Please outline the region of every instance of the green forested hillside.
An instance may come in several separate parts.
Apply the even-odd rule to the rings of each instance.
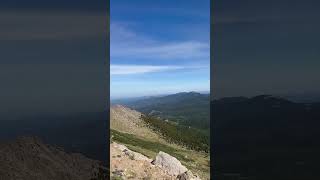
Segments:
[[[152,97],[131,101],[121,103],[146,114],[159,117],[172,121],[176,122],[181,125],[189,126],[206,130],[209,130],[210,124],[210,94],[202,94],[195,92],[184,92],[165,96],[157,97]]]
[[[189,127],[175,124],[176,123],[167,122],[157,118],[143,115],[141,117],[152,130],[156,131],[162,135],[168,142],[179,144],[191,149],[199,151],[202,151],[209,152],[210,142],[209,135],[196,128]]]

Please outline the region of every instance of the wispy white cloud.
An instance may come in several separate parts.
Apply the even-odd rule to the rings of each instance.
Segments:
[[[205,59],[209,59],[209,52],[210,47],[207,42],[202,42],[193,40],[177,41],[161,41],[154,38],[139,34],[129,29],[128,26],[118,23],[111,23],[111,60],[122,58],[150,59],[173,60],[190,60]]]
[[[210,66],[200,65],[187,65],[183,66],[167,65],[142,65],[116,64],[112,65],[111,63],[110,68],[110,74],[113,75],[123,75],[140,74],[151,73],[169,71],[184,70],[188,69],[190,70],[208,69],[209,67]]]
[[[110,74],[113,75],[123,75],[136,74],[140,74],[156,72],[160,72],[174,70],[183,69],[187,67],[177,66],[164,66],[146,65],[111,65],[110,68]]]

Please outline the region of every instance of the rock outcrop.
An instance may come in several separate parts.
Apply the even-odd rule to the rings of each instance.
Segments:
[[[160,167],[168,172],[168,174],[175,176],[177,176],[187,171],[188,169],[184,166],[181,163],[181,162],[174,157],[164,152],[160,151],[156,157],[155,161],[153,161],[153,164]]]
[[[166,172],[160,168],[151,164],[152,159],[149,158],[139,153],[134,152],[130,150],[126,147],[120,144],[113,142],[110,146],[110,158],[111,160],[110,165],[111,175],[111,179],[167,179],[174,179],[170,175],[166,174]]]
[[[151,163],[152,161],[152,159],[150,159],[143,155],[139,153],[132,151],[125,146],[120,144],[118,144],[114,142],[110,145],[113,147],[121,151],[122,152],[131,159],[134,160],[142,161],[146,161]]]
[[[176,180],[201,180],[198,176],[194,175],[174,157],[173,157],[168,154],[160,151],[155,160],[149,158],[139,153],[132,151],[125,146],[114,142],[110,145],[111,173],[111,179],[153,179]]]

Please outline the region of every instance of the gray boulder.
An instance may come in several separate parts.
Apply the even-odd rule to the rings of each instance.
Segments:
[[[184,166],[181,163],[181,162],[174,157],[164,152],[160,151],[156,157],[156,158],[153,162],[154,165],[158,166],[166,171],[170,175],[177,176],[184,173],[188,171],[188,169]]]

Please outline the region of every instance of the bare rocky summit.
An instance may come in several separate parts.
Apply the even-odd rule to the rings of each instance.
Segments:
[[[0,144],[0,180],[72,180],[93,180],[104,179],[107,175],[107,171],[101,164],[99,161],[92,160],[80,154],[69,154],[60,149],[42,143],[38,138],[32,137],[22,137],[14,141]]]

